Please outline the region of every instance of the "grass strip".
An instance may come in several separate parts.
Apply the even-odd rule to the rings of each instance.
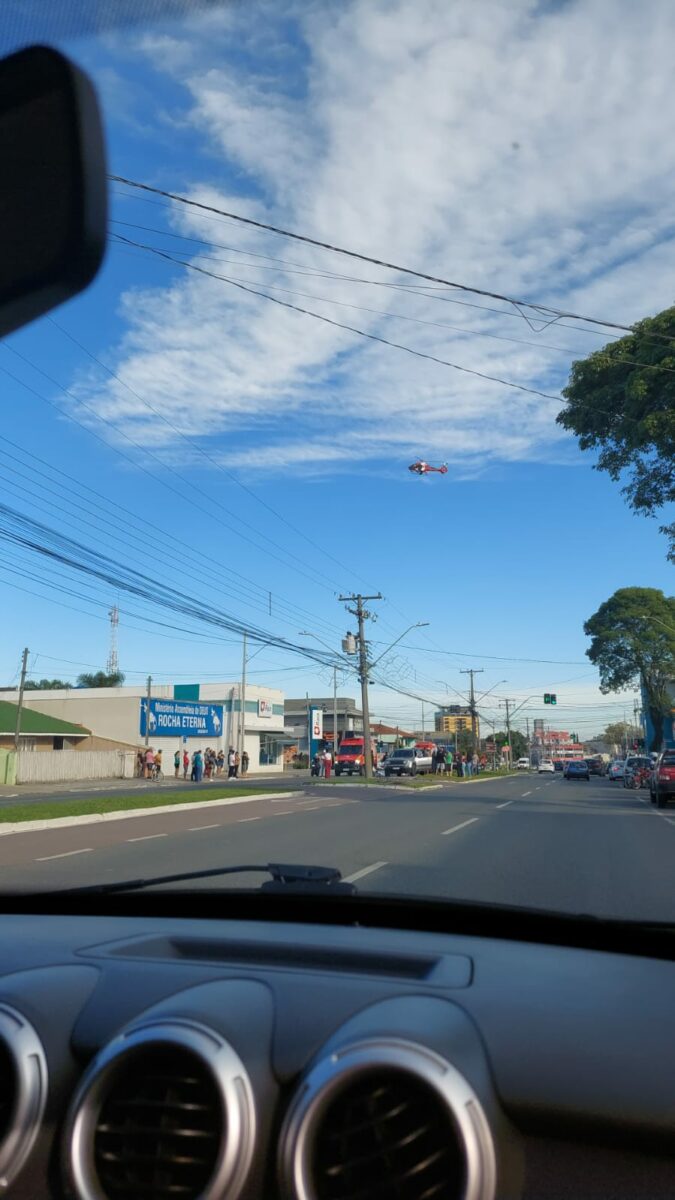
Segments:
[[[55,818],[152,808],[191,803],[199,803],[245,796],[250,797],[256,794],[251,788],[227,788],[213,794],[197,789],[150,795],[139,794],[76,800],[58,800],[17,804],[0,807],[0,823],[28,822]],[[273,788],[261,787],[261,794],[284,794],[295,789],[289,788]]]

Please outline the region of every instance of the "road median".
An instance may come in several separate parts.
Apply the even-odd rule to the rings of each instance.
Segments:
[[[227,795],[207,797],[202,793],[176,792],[168,802],[166,795],[154,794],[139,798],[138,794],[91,799],[36,802],[12,805],[0,809],[0,837],[19,832],[28,832],[115,820],[133,818],[203,808],[221,807],[274,798],[279,796],[290,797],[303,794],[297,790],[281,788],[253,793],[248,789],[228,789]]]

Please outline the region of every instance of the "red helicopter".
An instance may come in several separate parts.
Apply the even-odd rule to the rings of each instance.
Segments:
[[[432,472],[434,473],[447,474],[448,470],[448,466],[446,462],[438,466],[432,466],[425,461],[420,459],[409,466],[409,471],[416,474],[421,477]]]

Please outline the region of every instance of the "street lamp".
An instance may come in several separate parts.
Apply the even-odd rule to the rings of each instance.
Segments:
[[[410,626],[385,649],[374,662],[369,664],[369,669],[372,670],[392,648],[396,645],[410,632],[415,628],[426,627],[431,623],[427,622],[416,622]]]

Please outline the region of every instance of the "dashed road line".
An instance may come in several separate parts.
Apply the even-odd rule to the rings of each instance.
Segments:
[[[496,806],[498,809],[502,809],[508,806],[514,802],[513,800],[509,800],[505,802]]]
[[[295,810],[277,810],[271,814],[276,817],[283,815],[292,815]]]
[[[212,824],[202,825],[195,827],[189,827],[188,830],[190,832],[220,827],[219,823]]]
[[[149,835],[145,835],[127,839],[127,842],[137,842],[147,840],[151,840],[168,836],[169,835],[165,832]]]
[[[68,851],[57,854],[36,858],[36,861],[41,862],[53,860],[67,857],[87,852],[92,852],[94,848],[83,848],[81,849]]]
[[[527,797],[528,796],[532,794],[531,791],[526,791],[528,792],[523,793],[521,798]]]
[[[262,819],[259,815],[247,818],[242,818],[238,819],[237,823],[245,823],[255,821]]]
[[[387,862],[379,861],[359,870],[348,876],[344,877],[344,882],[350,883],[358,880],[378,870],[387,865]]]
[[[450,835],[479,820],[479,818],[470,818],[470,819],[448,829],[442,832],[442,836],[446,836]]]

